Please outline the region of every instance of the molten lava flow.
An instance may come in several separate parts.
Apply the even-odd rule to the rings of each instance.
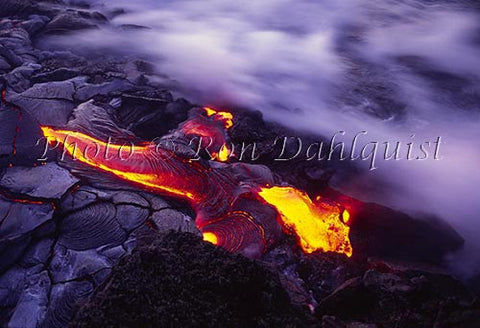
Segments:
[[[349,219],[349,212],[342,211],[341,207],[320,199],[312,202],[306,194],[292,187],[263,187],[257,182],[255,175],[251,176],[247,164],[242,169],[237,165],[228,165],[212,167],[180,156],[170,150],[153,143],[143,143],[135,145],[123,145],[106,142],[80,132],[42,127],[42,131],[49,142],[63,147],[63,152],[73,159],[154,192],[186,200],[196,212],[196,223],[203,235],[204,240],[234,252],[239,252],[252,257],[260,257],[268,247],[276,242],[282,233],[282,228],[297,235],[300,245],[305,252],[310,253],[318,250],[342,253],[351,256],[352,250],[349,239],[349,227],[345,224]],[[193,123],[185,122],[181,127],[181,132],[187,127],[197,126],[201,127],[202,118],[194,117]],[[219,153],[220,159],[228,155],[228,148],[224,147]],[[276,217],[280,218],[277,223]]]
[[[218,160],[221,162],[225,162],[228,160],[230,153],[230,151],[226,145],[225,143],[221,148],[217,155]]]
[[[215,120],[222,122],[222,123],[227,130],[233,126],[233,116],[230,112],[222,111],[216,111],[209,107],[204,107],[208,117],[213,116]],[[224,138],[222,146],[216,155],[215,159],[221,162],[226,162],[230,155],[231,151],[227,145],[225,138]]]
[[[206,112],[208,117],[213,117],[215,120],[220,121],[224,124],[225,128],[228,129],[232,127],[233,125],[233,114],[229,112],[223,111],[218,111],[209,107],[203,107],[203,108]]]
[[[144,143],[136,145],[127,145],[114,144],[94,138],[84,133],[66,130],[57,130],[50,127],[42,127],[43,134],[55,148],[62,146],[65,154],[72,158],[95,168],[112,174],[121,179],[135,183],[150,191],[180,198],[187,201],[196,210],[198,215],[206,221],[212,220],[225,215],[236,196],[235,191],[238,181],[222,169],[211,169],[206,167],[199,162],[179,156],[168,149],[165,149],[154,143]]]
[[[310,253],[320,250],[325,252],[330,251],[339,253],[343,253],[350,257],[352,254],[352,249],[349,238],[349,227],[340,220],[340,215],[342,215],[344,220],[348,221],[348,212],[342,210],[337,206],[322,202],[313,203],[309,197],[304,193],[292,187],[266,187],[261,189],[258,195],[269,204],[275,207],[279,213],[285,227],[290,229],[297,234],[301,247],[306,253]]]
[[[182,124],[179,128],[186,136],[202,137],[198,141],[200,144],[198,148],[207,150],[211,160],[222,162],[227,162],[232,152],[227,142],[228,138],[227,133],[228,129],[233,126],[233,115],[228,112],[223,112],[217,111],[209,107],[205,107],[202,109],[206,112],[195,112],[191,113],[189,119]]]
[[[213,244],[216,245],[218,244],[218,239],[216,235],[214,233],[210,232],[205,232],[201,235],[203,235],[203,240]]]
[[[350,213],[345,209],[342,214],[342,218],[344,223],[347,224],[349,223],[350,219]]]
[[[144,165],[148,158],[157,156],[159,160],[166,160],[174,155],[165,150],[157,151],[155,144],[148,144],[128,146],[122,145],[110,144],[79,132],[64,130],[58,130],[48,127],[41,127],[44,135],[50,143],[55,142],[63,145],[65,151],[74,159],[107,172],[111,173],[119,177],[148,187],[157,190],[162,191],[188,199],[192,200],[196,197],[195,193],[184,186],[184,182],[179,179],[174,177],[172,171],[164,171],[160,170],[154,172]],[[94,153],[89,155],[89,151]]]

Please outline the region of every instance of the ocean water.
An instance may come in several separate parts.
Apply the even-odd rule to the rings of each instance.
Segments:
[[[64,47],[80,47],[84,50],[110,50],[147,58],[156,64],[156,69],[169,77],[165,82],[193,101],[214,106],[242,106],[262,111],[266,119],[280,122],[295,129],[330,138],[336,131],[345,131],[346,146],[359,131],[368,131],[361,142],[413,142],[416,150],[424,142],[442,139],[438,160],[430,153],[426,160],[377,160],[377,169],[372,170],[369,161],[359,162],[361,172],[354,177],[334,179],[335,187],[346,193],[364,200],[377,202],[411,213],[432,213],[445,219],[467,239],[465,251],[454,255],[451,260],[458,273],[467,275],[480,271],[480,197],[480,19],[480,11],[467,2],[368,0],[325,0],[321,1],[295,0],[230,1],[226,0],[130,1],[92,0],[93,5],[104,11],[123,7],[127,13],[112,18],[112,26],[135,25],[149,27],[145,29],[118,29],[107,27],[54,40]]]

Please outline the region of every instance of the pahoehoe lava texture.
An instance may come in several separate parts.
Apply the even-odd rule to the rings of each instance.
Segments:
[[[204,242],[199,238],[191,234],[171,232],[135,250],[132,255],[124,258],[114,270],[111,276],[87,304],[81,308],[71,326],[75,328],[102,327],[272,327],[311,327],[312,323],[308,314],[292,306],[286,292],[281,285],[278,276],[257,263],[238,255],[234,255]]]

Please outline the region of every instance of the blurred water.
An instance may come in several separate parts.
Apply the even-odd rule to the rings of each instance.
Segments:
[[[368,141],[433,141],[440,135],[444,141],[441,160],[379,162],[377,171],[365,171],[353,179],[336,179],[336,187],[361,199],[379,202],[410,212],[434,212],[447,220],[467,238],[471,252],[461,258],[470,272],[472,267],[480,268],[480,246],[475,237],[480,233],[480,119],[480,13],[464,2],[364,0],[320,1],[296,0],[228,1],[224,0],[136,1],[93,1],[100,8],[127,8],[128,13],[112,19],[115,26],[130,24],[145,26],[149,29],[126,30],[122,33],[108,27],[57,40],[67,46],[81,45],[83,49],[109,49],[148,57],[156,63],[159,72],[167,74],[190,99],[204,104],[245,106],[262,111],[268,119],[275,120],[292,127],[329,137],[336,131],[344,130],[351,139],[359,131],[368,130]]]

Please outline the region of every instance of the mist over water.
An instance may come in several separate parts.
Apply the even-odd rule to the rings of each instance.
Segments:
[[[55,40],[68,48],[80,43],[82,48],[112,49],[153,59],[159,72],[168,75],[172,84],[191,100],[204,104],[244,106],[262,111],[266,118],[294,128],[329,138],[338,130],[346,131],[346,144],[360,131],[369,131],[362,141],[421,143],[442,137],[441,160],[434,160],[432,154],[426,161],[377,161],[378,170],[369,171],[367,162],[363,173],[352,179],[335,179],[335,186],[346,193],[364,200],[382,203],[410,213],[429,212],[444,218],[467,239],[466,252],[453,256],[457,272],[467,275],[480,269],[480,242],[476,241],[480,231],[480,58],[480,13],[467,5],[434,1],[391,1],[385,0],[345,1],[271,0],[234,2],[217,0],[201,1],[99,1],[91,1],[100,8],[127,8],[127,13],[113,18],[113,25],[141,25],[149,29],[124,29],[122,33],[109,27]]]

